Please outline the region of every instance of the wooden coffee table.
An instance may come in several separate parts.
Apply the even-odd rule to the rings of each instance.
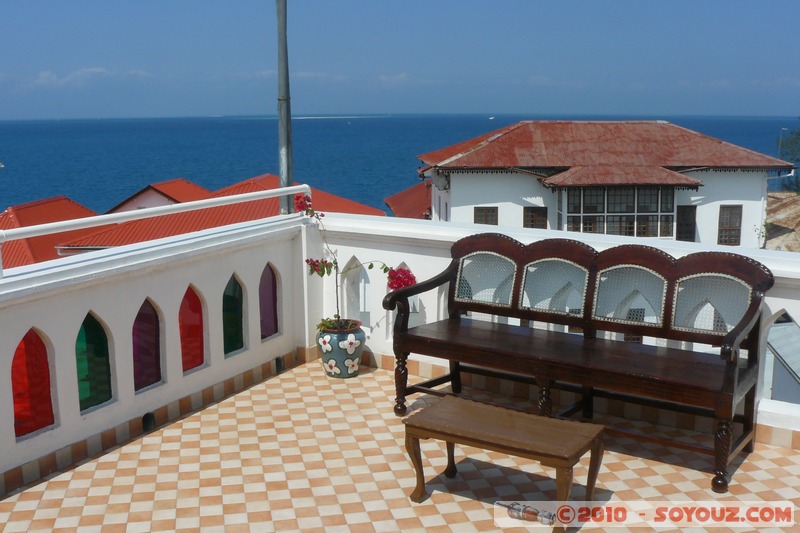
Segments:
[[[568,502],[573,478],[573,467],[587,451],[591,450],[590,466],[587,478],[585,501],[591,501],[603,453],[602,437],[605,426],[546,417],[482,403],[454,396],[445,396],[434,404],[411,415],[404,420],[406,427],[406,447],[416,472],[417,483],[409,499],[418,503],[427,498],[419,440],[431,438],[446,441],[448,461],[444,474],[448,477],[455,477],[454,444],[460,444],[536,460],[543,465],[556,468],[557,496],[559,502]]]

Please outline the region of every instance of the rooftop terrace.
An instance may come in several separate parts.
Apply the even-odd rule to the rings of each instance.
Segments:
[[[446,462],[444,442],[422,441],[422,447],[429,499],[415,505],[407,498],[415,483],[415,474],[404,448],[404,426],[392,411],[394,391],[393,375],[385,369],[364,368],[357,378],[346,380],[325,377],[318,361],[296,367],[166,426],[0,501],[0,523],[5,523],[4,532],[83,528],[106,531],[165,531],[223,527],[228,531],[324,530],[387,531],[496,531],[493,502],[507,499],[542,500],[555,498],[554,472],[534,462],[468,447],[457,447],[458,476],[451,480],[442,475]],[[726,496],[715,495],[708,486],[707,460],[692,453],[610,436],[598,481],[596,500],[611,503],[645,499],[671,501],[800,501],[800,451],[759,443],[755,452],[735,463],[735,480]],[[471,388],[468,395],[531,407],[531,402]],[[589,458],[587,454],[575,469],[574,499],[581,499]],[[415,411],[434,399],[419,396],[410,407]],[[690,439],[705,436],[688,430],[677,430]]]
[[[410,267],[421,281],[447,266],[451,244],[465,235],[486,231],[484,226],[330,214],[323,229],[300,214],[279,216],[5,270],[0,281],[0,367],[5,380],[0,389],[0,520],[4,532],[60,528],[111,531],[175,530],[222,526],[254,530],[329,529],[380,530],[495,530],[493,502],[500,499],[542,500],[554,497],[553,473],[534,462],[468,448],[458,450],[459,474],[454,480],[441,475],[446,463],[444,443],[422,442],[430,499],[415,505],[407,499],[416,479],[405,450],[402,419],[393,415],[392,315],[380,306],[387,284],[379,269],[359,271],[343,293],[344,314],[361,319],[367,327],[368,365],[356,379],[328,379],[315,356],[314,325],[320,317],[333,314],[333,280],[306,276],[304,258],[322,256],[322,235],[344,265],[374,259]],[[795,401],[778,401],[771,393],[779,362],[767,353],[762,356],[756,451],[735,461],[729,494],[711,493],[708,456],[610,435],[596,491],[599,501],[663,500],[800,502],[800,412]],[[15,436],[15,402],[9,382],[15,352],[29,333],[39,338],[51,381],[52,421]],[[764,332],[783,311],[800,318],[800,258],[794,253],[737,249],[766,264],[777,278],[766,299]],[[76,360],[76,338],[89,321],[100,325],[109,350],[108,397],[86,406]],[[667,431],[691,440],[706,438],[702,420],[663,417],[645,407],[621,410],[601,403],[596,410],[650,431]],[[144,307],[156,318],[159,377],[138,383],[132,329]],[[202,310],[202,358],[193,369],[182,366],[181,308],[191,293]],[[466,386],[473,397],[502,395],[503,401],[531,409],[535,392],[478,376]],[[229,287],[239,287],[241,345],[229,346],[223,326]],[[413,321],[433,321],[445,313],[442,294],[422,294]],[[430,378],[446,369],[430,359],[412,356],[408,367],[412,374]],[[677,256],[701,249],[696,244],[653,239],[646,242]],[[575,234],[598,250],[631,241],[622,237]],[[521,230],[508,234],[525,243],[549,237],[551,231]],[[573,498],[581,498],[589,456],[576,468]],[[274,312],[277,328],[265,332],[260,318]],[[275,293],[265,299],[262,289],[264,278],[275,280]],[[411,412],[433,399],[412,395]]]

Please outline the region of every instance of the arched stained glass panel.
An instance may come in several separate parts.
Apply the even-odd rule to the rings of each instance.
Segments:
[[[242,288],[235,276],[232,276],[225,289],[223,295],[223,336],[224,352],[226,355],[241,349],[244,347],[243,315],[243,293]]]
[[[90,312],[84,320],[79,330],[76,342],[76,362],[78,378],[79,399],[81,411],[108,401],[112,396],[108,338],[102,325]]]
[[[14,424],[16,438],[54,424],[54,418],[51,395],[49,366],[46,346],[37,332],[31,329],[26,334],[16,348],[12,363],[11,377],[14,406]]]
[[[260,323],[261,335],[261,339],[265,339],[277,333],[278,329],[277,281],[277,278],[273,269],[269,264],[263,270],[259,286]]]
[[[134,368],[134,382],[135,390],[140,390],[148,386],[161,381],[160,330],[160,323],[158,312],[149,300],[145,300],[138,313],[132,328]]]

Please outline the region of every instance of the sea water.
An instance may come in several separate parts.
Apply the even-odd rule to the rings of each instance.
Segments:
[[[210,117],[202,118],[0,121],[0,209],[62,194],[101,214],[148,185],[181,177],[214,191],[242,180],[266,173],[278,174],[278,123],[276,117]],[[800,126],[797,117],[667,117],[499,115],[384,115],[376,116],[351,116],[295,117],[292,122],[294,180],[385,211],[384,199],[418,182],[419,155],[460,142],[522,120],[664,120],[770,156],[777,156],[782,127],[792,130]]]

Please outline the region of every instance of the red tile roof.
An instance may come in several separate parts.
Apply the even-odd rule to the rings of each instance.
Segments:
[[[695,188],[703,184],[699,180],[658,166],[623,166],[599,165],[595,166],[575,166],[543,180],[544,184],[551,187],[600,186],[667,186]]]
[[[63,242],[63,248],[101,248],[119,246],[193,232],[215,227],[249,221],[276,215],[280,212],[280,202],[278,198],[267,199],[162,216],[125,222],[107,230],[78,239]],[[315,210],[323,212],[334,212],[386,216],[383,211],[312,188],[313,203]],[[269,174],[264,174],[221,189],[210,197],[220,197],[274,189],[280,187],[280,177]]]
[[[175,179],[149,185],[132,195],[109,210],[109,214],[115,212],[121,207],[149,191],[153,190],[157,192],[175,203],[180,203],[201,200],[210,197],[212,193],[208,190],[183,178],[177,178]]]
[[[591,167],[602,166],[623,169],[634,167],[663,167],[677,169],[701,167],[791,169],[792,164],[662,121],[523,121],[464,142],[418,156],[421,161],[431,166],[446,170],[495,168],[512,169]],[[595,181],[591,185],[605,185],[620,184]],[[572,186],[584,184],[573,179]]]
[[[411,187],[393,195],[385,199],[385,202],[395,216],[403,218],[424,219],[430,218],[431,212],[431,183],[430,179],[426,179],[421,182]]]
[[[10,207],[0,214],[0,229],[7,230],[61,221],[83,218],[98,215],[95,212],[63,196],[46,199]],[[98,228],[92,228],[52,234],[44,236],[24,239],[11,240],[3,243],[0,252],[4,269],[55,259],[59,257],[56,245],[65,240],[74,239],[98,231]]]

